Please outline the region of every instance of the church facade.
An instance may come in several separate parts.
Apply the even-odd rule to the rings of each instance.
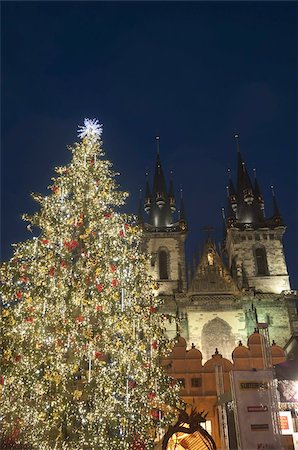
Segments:
[[[241,154],[238,135],[235,135],[237,148],[237,178],[235,182],[229,176],[229,184],[227,188],[227,208],[223,212],[224,238],[220,250],[210,236],[206,239],[200,259],[191,267],[186,265],[185,244],[188,229],[182,193],[176,219],[176,201],[173,188],[173,180],[167,186],[158,150],[154,178],[152,182],[147,178],[144,202],[140,203],[139,220],[144,230],[144,249],[151,257],[148,271],[156,282],[156,293],[164,298],[163,312],[165,315],[168,334],[172,337],[179,333],[186,341],[189,349],[193,343],[202,353],[204,362],[210,359],[217,348],[223,357],[230,360],[233,349],[241,342],[246,343],[247,339],[256,328],[265,328],[270,339],[280,346],[285,347],[290,338],[298,334],[298,320],[296,308],[297,295],[295,291],[291,290],[282,239],[286,229],[272,188],[272,216],[265,217],[264,201],[257,178],[252,182]]]

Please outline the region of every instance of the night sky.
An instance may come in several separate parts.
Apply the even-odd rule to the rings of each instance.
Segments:
[[[2,165],[2,217],[2,261],[11,257],[11,244],[31,237],[21,217],[22,213],[35,211],[37,206],[30,196],[31,191],[47,194],[54,167],[70,162],[70,153],[65,146],[77,140],[77,125],[83,122],[84,117],[97,118],[104,124],[103,140],[107,158],[113,162],[115,171],[120,171],[119,184],[131,194],[126,210],[136,213],[140,186],[144,186],[146,169],[153,177],[156,155],[155,135],[160,135],[160,150],[163,167],[168,181],[170,169],[174,171],[174,181],[177,194],[182,183],[189,227],[188,254],[199,251],[205,236],[205,225],[214,226],[216,242],[222,238],[221,208],[226,202],[227,167],[231,167],[234,177],[236,166],[236,147],[233,135],[235,128],[239,132],[242,155],[251,174],[255,166],[264,197],[266,214],[271,216],[271,201],[270,184],[274,185],[280,209],[287,227],[284,243],[292,287],[298,289],[297,238],[297,133],[297,40],[297,2],[183,2],[70,2],[2,2]]]

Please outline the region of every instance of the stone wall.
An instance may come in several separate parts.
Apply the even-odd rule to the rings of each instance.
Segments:
[[[248,282],[248,287],[252,287],[261,292],[265,292],[280,293],[284,290],[289,290],[290,288],[288,273],[283,249],[282,238],[285,228],[279,227],[273,230],[265,229],[254,230],[250,229],[246,230],[230,229],[227,232],[226,248],[229,259],[229,265],[232,269],[234,263],[234,269],[236,273],[239,287],[245,286]],[[268,270],[268,276],[258,276],[255,252],[258,247],[263,247],[266,251]]]

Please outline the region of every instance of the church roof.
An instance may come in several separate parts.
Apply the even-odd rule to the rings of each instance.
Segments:
[[[157,137],[157,154],[152,189],[150,187],[148,176],[146,183],[144,209],[148,215],[144,220],[145,231],[186,231],[185,210],[182,198],[180,202],[179,220],[175,217],[176,203],[174,192],[174,186],[172,178],[171,178],[168,191],[167,188],[166,181],[163,170],[159,150],[159,137]]]
[[[266,227],[273,228],[283,225],[281,216],[277,206],[276,200],[273,192],[273,215],[268,218],[265,217],[264,210],[264,201],[258,181],[256,177],[256,173],[254,168],[255,178],[254,187],[252,183],[244,161],[241,154],[239,140],[239,136],[236,132],[235,136],[237,149],[237,177],[236,190],[231,177],[229,177],[228,196],[228,202],[226,224],[227,228],[235,227],[238,228],[246,227],[259,228]]]
[[[225,266],[221,257],[217,251],[215,243],[212,239],[208,237],[205,242],[199,264],[194,269],[194,275],[189,284],[189,293],[222,293],[229,294],[238,292],[238,288],[232,278]]]

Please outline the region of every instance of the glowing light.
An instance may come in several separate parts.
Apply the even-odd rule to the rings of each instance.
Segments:
[[[78,136],[82,139],[85,137],[91,137],[97,140],[99,139],[102,133],[103,129],[103,125],[99,123],[100,122],[96,119],[91,119],[85,118],[84,121],[84,125],[78,127]]]

